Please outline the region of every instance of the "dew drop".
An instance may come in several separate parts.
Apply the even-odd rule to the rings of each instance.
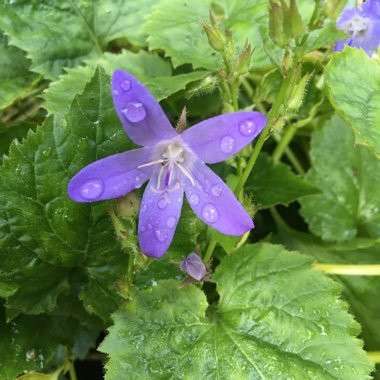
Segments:
[[[153,225],[149,223],[147,226],[148,230],[152,230],[153,229]]]
[[[89,180],[85,182],[82,186],[80,190],[80,195],[81,193],[82,197],[88,200],[92,200],[96,199],[103,193],[104,189],[104,185],[102,181],[97,179],[92,179],[94,180]]]
[[[195,205],[197,205],[199,202],[199,196],[195,194],[192,194],[189,199],[190,204]]]
[[[211,192],[214,196],[219,197],[222,191],[222,184],[218,183],[220,184],[216,184],[211,187]]]
[[[256,127],[255,123],[252,119],[248,119],[244,121],[242,121],[239,125],[239,130],[242,135],[247,136],[251,136],[255,131],[255,127]]]
[[[221,139],[220,144],[220,148],[223,153],[230,153],[234,150],[235,146],[235,140],[233,137],[229,136],[225,136]]]
[[[176,220],[177,221],[175,217],[173,216],[172,216],[168,218],[166,222],[166,225],[170,228],[174,228],[176,224]]]
[[[206,222],[211,223],[215,223],[219,218],[219,214],[216,208],[213,204],[209,203],[204,206],[202,211],[202,215]]]
[[[26,353],[26,361],[30,361],[35,359],[37,355],[37,354],[36,350],[32,348],[33,349],[28,350]]]
[[[52,150],[49,146],[47,149],[42,152],[43,156],[47,157],[51,155],[51,152]]]
[[[122,112],[127,120],[133,123],[141,122],[141,121],[145,119],[147,113],[145,108],[143,104],[139,102],[130,102],[122,111]]]
[[[168,237],[166,229],[162,228],[159,228],[155,230],[155,236],[159,242],[165,242],[166,241]]]
[[[141,212],[143,212],[147,211],[147,205],[144,203],[142,203],[141,206]]]
[[[142,225],[140,227],[140,231],[143,232],[147,231],[146,230],[146,227]]]
[[[166,199],[160,199],[158,203],[158,208],[161,209],[161,210],[166,208],[167,204],[168,203],[164,200]]]
[[[115,90],[114,88],[113,93],[115,96],[119,95],[119,92],[116,88]]]
[[[121,89],[125,92],[128,92],[131,88],[131,82],[129,80],[125,80],[123,81],[122,81],[120,85]]]

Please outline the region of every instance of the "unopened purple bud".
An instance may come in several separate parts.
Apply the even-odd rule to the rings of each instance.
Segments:
[[[185,272],[191,277],[198,281],[202,280],[205,276],[206,276],[207,272],[205,265],[200,257],[196,254],[192,252],[184,259],[180,265],[180,269]]]

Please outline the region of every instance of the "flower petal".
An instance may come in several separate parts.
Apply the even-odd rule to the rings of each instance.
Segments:
[[[178,189],[163,193],[156,190],[157,178],[155,175],[149,182],[144,193],[140,209],[138,229],[139,243],[141,248],[145,255],[158,258],[164,255],[168,248],[171,242],[180,216],[183,200],[183,189],[180,185]]]
[[[117,70],[113,73],[112,80],[112,90],[114,105],[117,113],[126,132],[133,142],[142,146],[153,145],[163,139],[168,139],[174,137],[176,133],[162,109],[149,90],[130,74],[121,70]]]
[[[226,114],[211,118],[197,124],[182,133],[181,137],[199,158],[206,163],[215,163],[223,161],[235,154],[248,144],[259,134],[266,124],[266,117],[258,112],[235,112],[237,113]]]
[[[186,177],[187,185],[185,188],[187,199],[191,207],[200,219],[212,227],[227,235],[242,235],[254,227],[253,221],[231,191],[219,177],[211,171],[208,167],[198,160],[193,165],[191,169],[191,175],[195,183],[194,187]]]
[[[141,148],[114,155],[108,157],[97,161],[87,166],[77,173],[71,180],[68,187],[68,194],[75,202],[90,202],[114,198],[122,196],[134,189],[139,187],[149,179],[154,169],[151,167],[144,167],[139,169],[138,166],[151,161],[151,148]]]

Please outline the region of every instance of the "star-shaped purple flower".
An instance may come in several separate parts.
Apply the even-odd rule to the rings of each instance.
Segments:
[[[337,41],[334,50],[339,51],[343,50],[345,44],[359,49],[362,48],[371,57],[374,49],[376,52],[380,43],[380,0],[368,0],[360,6],[360,7],[351,9],[350,7],[346,6],[337,21],[337,27],[347,33],[350,37],[346,39]]]
[[[167,250],[171,242],[180,216],[184,192],[192,209],[201,220],[223,233],[231,235],[241,235],[254,227],[252,220],[225,183],[204,164],[223,161],[235,154],[252,141],[260,132],[266,124],[265,116],[257,112],[238,112],[219,116],[206,120],[179,134],[171,125],[159,104],[145,87],[129,73],[117,69],[112,76],[112,91],[115,108],[125,130],[132,141],[144,147],[101,159],[87,166],[74,176],[69,184],[68,191],[71,198],[78,202],[91,202],[120,197],[141,186],[149,180],[141,202],[138,227],[139,243],[143,252],[148,256],[161,257]]]

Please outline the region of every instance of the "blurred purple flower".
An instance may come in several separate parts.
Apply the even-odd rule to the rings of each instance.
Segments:
[[[345,44],[359,49],[362,48],[371,57],[374,49],[376,52],[380,43],[380,0],[368,0],[360,6],[360,7],[351,9],[350,7],[346,6],[337,21],[337,27],[346,32],[350,37],[346,39],[337,41],[334,50],[339,51],[343,50]]]
[[[207,274],[207,270],[205,265],[200,257],[196,254],[192,252],[182,261],[180,265],[180,269],[185,272],[191,277],[198,281],[201,281]]]
[[[90,202],[120,197],[141,186],[149,180],[142,199],[139,216],[138,232],[141,249],[147,256],[160,257],[166,252],[172,240],[181,212],[184,191],[191,207],[201,220],[223,233],[231,235],[241,235],[254,227],[252,220],[225,183],[204,164],[223,161],[235,154],[248,144],[261,132],[266,122],[265,116],[257,112],[239,112],[221,115],[201,122],[180,134],[173,128],[159,104],[145,87],[129,73],[117,69],[113,74],[112,83],[114,106],[125,130],[133,142],[144,147],[111,156],[97,161],[87,166],[74,176],[69,184],[68,192],[71,198],[78,202]]]

